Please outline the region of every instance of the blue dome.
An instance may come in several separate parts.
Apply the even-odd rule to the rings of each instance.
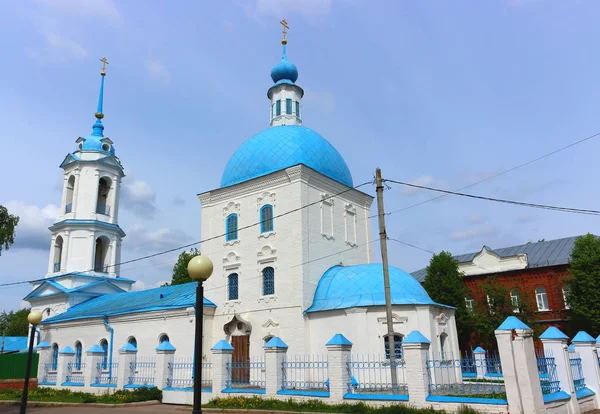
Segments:
[[[306,312],[312,312],[355,307],[385,305],[385,300],[382,264],[363,264],[352,266],[335,266],[327,270],[320,279],[314,297],[312,305]],[[392,305],[436,305],[418,281],[406,272],[396,267],[390,266],[389,273]]]
[[[259,177],[299,164],[303,164],[349,187],[353,187],[353,181],[349,170],[343,158],[327,140],[317,133],[307,128],[300,126],[277,126],[265,130],[250,138],[242,144],[229,160],[222,176],[221,187],[226,187]]]
[[[286,55],[286,47],[284,44],[283,49],[282,58],[280,62],[272,68],[271,73],[271,77],[274,83],[276,83],[282,80],[288,80],[295,84],[298,77],[298,70],[296,66],[292,63],[287,60]]]
[[[104,142],[100,141],[105,137],[100,137],[92,135],[89,136],[82,142],[81,151],[98,151],[109,154],[114,155],[115,151],[114,145],[110,144],[109,143],[110,149],[107,151],[102,148]]]

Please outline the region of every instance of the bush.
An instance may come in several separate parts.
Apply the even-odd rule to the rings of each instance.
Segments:
[[[74,392],[68,389],[40,388],[31,389],[28,394],[28,401],[49,402],[90,403],[117,404],[155,400],[162,401],[162,391],[155,387],[149,388],[144,387],[132,390],[119,390],[112,394],[96,395],[80,392]],[[6,389],[0,391],[0,400],[20,400],[23,392],[19,390]]]

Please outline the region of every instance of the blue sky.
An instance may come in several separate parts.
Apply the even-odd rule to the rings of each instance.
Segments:
[[[21,216],[15,245],[0,256],[0,283],[42,278],[47,270],[50,236],[47,226],[57,217],[63,171],[58,166],[67,153],[74,150],[76,138],[91,133],[99,83],[100,56],[108,57],[104,110],[105,135],[114,140],[117,154],[126,168],[120,222],[127,235],[123,243],[123,260],[200,240],[200,206],[195,194],[216,188],[229,157],[244,140],[268,126],[270,69],[280,59],[281,17],[290,22],[288,58],[299,67],[299,83],[305,90],[303,124],[325,136],[345,157],[356,184],[372,179],[376,166],[389,178],[455,190],[600,131],[598,115],[600,59],[594,47],[600,28],[595,21],[600,5],[592,1],[546,2],[533,0],[420,2],[345,0],[260,0],[207,2],[38,0],[0,3],[0,24],[3,29],[0,86],[1,137],[4,175],[0,183],[0,203]],[[388,216],[388,236],[434,251],[447,250],[457,254],[480,249],[483,244],[496,247],[599,231],[596,217],[538,210],[452,197],[446,197]],[[473,194],[582,208],[595,208],[600,198],[597,194],[599,137],[469,189]],[[149,287],[169,279],[177,253],[123,266],[121,275],[141,281],[137,287]],[[431,254],[390,241],[390,263],[411,272],[427,265]],[[437,195],[394,186],[385,194],[386,211],[396,211]],[[0,310],[18,309],[30,286],[0,288]]]

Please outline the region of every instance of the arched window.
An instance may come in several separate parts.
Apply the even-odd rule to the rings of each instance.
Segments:
[[[286,101],[286,114],[288,115],[292,115],[292,100],[291,98],[287,98]]]
[[[394,335],[394,341],[395,357],[398,361],[399,360],[403,358],[403,354],[402,345],[403,337],[400,335]],[[387,334],[384,338],[384,342],[385,354],[386,359],[390,359],[390,350],[389,337]]]
[[[65,214],[73,212],[72,211],[72,207],[74,192],[75,176],[73,175],[71,176],[70,176],[67,182],[66,193],[66,195]]]
[[[132,336],[128,340],[128,344],[129,344],[133,345],[137,350],[137,342],[136,338]]]
[[[238,298],[238,275],[237,273],[233,273],[228,276],[228,300],[237,300]]]
[[[570,291],[570,287],[568,286],[563,286],[562,290],[564,303],[564,308],[566,309],[570,309],[569,300],[568,302]]]
[[[226,222],[226,241],[230,241],[237,240],[238,238],[238,218],[237,214],[232,214],[227,217]]]
[[[264,345],[265,345],[274,337],[271,335],[267,335],[267,336],[263,338]]]
[[[267,267],[262,270],[263,279],[263,295],[272,295],[275,293],[274,276],[274,268],[272,267]]]
[[[94,270],[97,272],[107,273],[108,271],[107,265],[107,261],[109,242],[105,237],[100,237],[96,239],[95,246],[94,266]]]
[[[98,190],[98,199],[97,204],[96,213],[105,215],[109,215],[110,211],[108,203],[110,188],[112,183],[110,179],[106,177],[102,177],[99,181]]]
[[[51,366],[52,370],[56,371],[58,366],[58,346],[55,342],[52,346],[52,355]]]
[[[56,237],[54,246],[54,250],[53,271],[56,272],[60,272],[61,268],[63,242],[63,240],[62,235],[61,237],[60,235]]]
[[[77,341],[75,344],[75,366],[76,370],[81,370],[82,350],[82,346],[81,342]]]
[[[536,295],[536,299],[538,310],[539,311],[545,311],[549,310],[548,300],[547,296],[546,289],[542,287],[537,287],[535,291]]]
[[[440,336],[440,350],[441,356],[444,361],[445,357],[445,353],[446,351],[445,346],[447,342],[447,336],[449,336],[445,333],[442,333]]]
[[[467,309],[472,310],[474,307],[474,299],[473,295],[468,294],[465,298],[465,302],[466,306]]]
[[[510,293],[510,297],[512,306],[513,308],[513,312],[517,313],[519,312],[520,300],[520,293],[518,289],[513,289]]]
[[[101,347],[103,351],[102,366],[103,369],[107,369],[108,363],[108,343],[106,339],[102,339],[100,342],[100,347]]]
[[[261,208],[260,213],[261,233],[269,232],[273,231],[274,226],[273,223],[273,207],[270,205],[266,205]]]
[[[280,116],[281,114],[281,100],[277,100],[276,103],[276,116]]]
[[[162,344],[164,342],[170,342],[169,336],[166,334],[162,334],[159,339],[159,344]]]

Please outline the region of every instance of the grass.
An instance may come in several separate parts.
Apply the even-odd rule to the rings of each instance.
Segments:
[[[419,409],[405,405],[394,405],[378,407],[371,407],[361,402],[357,404],[344,404],[330,405],[318,400],[309,400],[297,402],[290,399],[286,401],[273,399],[265,399],[256,396],[251,398],[243,397],[216,398],[202,406],[206,408],[235,409],[277,410],[301,412],[341,413],[364,414],[437,414],[444,413],[444,411],[437,411],[432,408]],[[477,414],[479,412],[467,406],[463,406],[459,409],[458,414]]]
[[[67,389],[35,388],[29,390],[28,397],[29,401],[43,402],[86,403],[119,404],[155,400],[162,401],[162,391],[154,387],[152,388],[139,388],[131,391],[125,390],[118,390],[112,394],[97,395],[80,392],[74,392]],[[0,400],[20,400],[22,395],[22,390],[5,389],[0,391]]]

